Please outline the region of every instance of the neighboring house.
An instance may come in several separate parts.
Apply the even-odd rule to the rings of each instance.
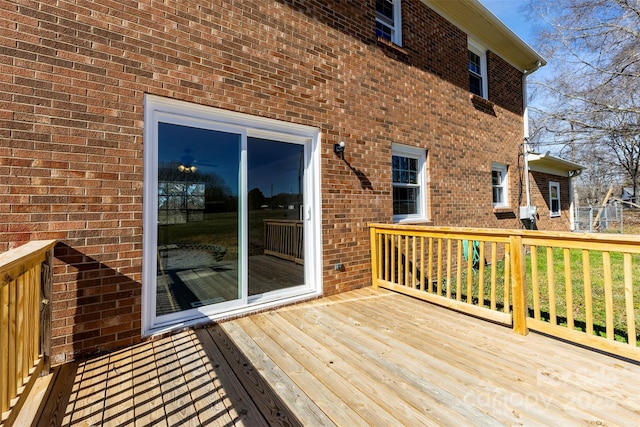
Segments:
[[[128,345],[154,333],[370,285],[369,222],[406,222],[435,225],[521,229],[520,206],[525,206],[522,157],[526,105],[523,93],[524,79],[545,61],[476,0],[295,1],[291,0],[203,1],[14,2],[2,0],[0,111],[0,251],[37,239],[57,239],[53,309],[53,363],[60,363],[82,354]],[[569,187],[567,177],[549,178],[536,170],[532,161],[532,204],[538,207],[538,228],[568,229],[567,205]],[[554,184],[558,183],[560,221],[546,217],[543,200]],[[556,197],[546,203],[555,217]]]
[[[621,190],[620,200],[627,202],[636,203],[637,205],[637,200],[640,195],[640,188],[636,188],[634,194],[634,187],[632,186],[630,187],[623,187]],[[636,200],[633,199],[635,198]]]
[[[524,203],[521,209],[521,218],[528,228],[555,231],[567,231],[567,224],[570,224],[570,229],[575,231],[575,206],[573,196],[574,178],[578,176],[584,168],[582,165],[553,156],[548,153],[542,154],[529,152],[527,156],[527,161],[529,172],[529,182],[527,187],[529,204]],[[527,209],[526,206],[530,206],[535,209]]]

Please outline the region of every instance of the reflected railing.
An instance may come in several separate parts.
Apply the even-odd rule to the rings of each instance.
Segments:
[[[264,219],[264,254],[273,256],[300,264],[304,264],[303,222],[298,220],[276,219]]]

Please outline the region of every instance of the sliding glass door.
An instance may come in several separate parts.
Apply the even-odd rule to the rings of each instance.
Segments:
[[[320,265],[310,265],[305,260],[318,259],[319,223],[319,191],[312,191],[318,185],[316,152],[318,133],[316,129],[209,109],[148,96],[145,138],[145,214],[143,310],[143,330],[147,331],[190,322],[203,317],[216,318],[258,306],[267,306],[318,293]]]

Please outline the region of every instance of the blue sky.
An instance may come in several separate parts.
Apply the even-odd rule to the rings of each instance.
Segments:
[[[532,22],[526,15],[525,8],[528,0],[479,0],[484,5],[513,31],[521,38],[531,46],[535,48],[534,44],[535,34]]]

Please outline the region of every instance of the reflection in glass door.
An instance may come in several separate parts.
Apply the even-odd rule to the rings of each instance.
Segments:
[[[240,251],[239,228],[241,217],[239,210],[239,173],[241,142],[242,135],[160,122],[158,128],[157,280],[156,285],[156,317],[221,303],[242,299],[241,282],[239,278]]]
[[[304,195],[304,145],[250,137],[247,141],[248,211],[248,295],[253,296],[304,285],[304,226],[303,217]]]

